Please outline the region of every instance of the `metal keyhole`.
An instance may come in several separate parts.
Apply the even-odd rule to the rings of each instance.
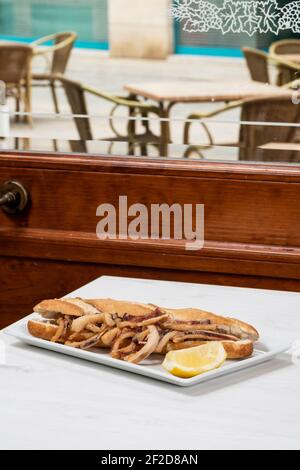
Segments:
[[[0,206],[2,210],[9,214],[20,214],[25,210],[28,205],[29,201],[29,196],[28,192],[24,186],[20,182],[16,181],[10,181],[5,183],[0,186]]]

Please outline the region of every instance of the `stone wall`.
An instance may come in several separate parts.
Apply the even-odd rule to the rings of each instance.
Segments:
[[[173,34],[172,21],[168,15],[168,8],[171,0],[109,0],[109,38],[111,55],[114,57],[130,57],[143,58],[164,59],[173,51]]]

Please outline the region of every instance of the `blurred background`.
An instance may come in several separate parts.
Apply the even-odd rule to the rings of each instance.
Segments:
[[[204,54],[220,56],[242,56],[241,47],[248,46],[266,48],[275,40],[297,35],[291,31],[281,31],[279,36],[271,32],[264,34],[257,33],[250,37],[244,33],[228,33],[224,35],[218,31],[209,31],[205,33],[196,32],[192,34],[184,30],[184,24],[168,18],[166,12],[173,0],[17,0],[0,0],[0,30],[1,38],[14,39],[28,41],[51,34],[55,31],[76,31],[78,35],[77,47],[96,48],[106,50],[110,49],[112,54],[122,56],[132,56],[151,58],[164,58],[170,53],[183,54]],[[211,2],[220,8],[224,4],[223,0],[215,0]],[[286,1],[280,0],[276,3],[280,6],[290,3]]]
[[[201,116],[242,100],[257,96],[252,82],[273,86],[266,94],[280,95],[279,86],[285,88],[297,78],[300,72],[300,41],[291,28],[275,32],[255,32],[251,34],[230,32],[226,34],[214,29],[204,32],[186,30],[184,21],[177,21],[170,16],[171,0],[0,0],[0,66],[10,63],[14,72],[19,68],[19,75],[14,78],[5,76],[0,71],[0,79],[6,83],[9,108],[11,112],[29,112],[40,116],[33,119],[17,119],[12,122],[12,136],[35,139],[35,146],[42,139],[68,140],[82,138],[86,134],[86,140],[112,138],[110,116],[120,97],[154,105],[163,111],[159,116],[171,119],[170,136],[162,136],[170,144],[184,145],[184,129],[187,120],[194,112]],[[205,129],[193,126],[189,135],[188,143],[208,145],[219,143],[237,148],[241,142],[241,106],[230,106],[225,117],[217,115],[218,119],[227,122],[210,124],[211,138]],[[128,135],[128,110],[134,116],[143,114],[140,108],[134,109],[125,103],[121,103],[114,119],[126,142]],[[143,91],[150,82],[161,92],[161,86],[177,88],[176,104],[166,111],[170,101],[167,95],[160,99],[152,99]],[[79,109],[66,88],[66,84],[57,79],[58,75],[83,85],[85,105]],[[206,99],[180,97],[180,86],[187,94],[189,86],[203,94],[210,83],[216,83],[215,94],[209,89]],[[90,115],[91,132],[78,128],[78,121],[66,116],[77,113]],[[291,2],[266,0],[270,13]],[[32,50],[32,57],[22,60],[12,48],[26,56],[26,51],[20,51],[20,45],[26,46]],[[234,1],[212,0],[211,4],[220,7],[224,4],[228,8]],[[142,84],[142,93],[130,92],[134,84]],[[260,115],[260,121],[269,120],[270,109]],[[284,50],[276,52],[274,44],[279,44],[287,42]],[[258,97],[263,97],[265,89],[260,86],[257,90]],[[221,99],[220,93],[222,89],[227,90],[227,96]],[[293,115],[282,108],[277,114]],[[163,133],[154,122],[155,134]],[[230,95],[230,87],[242,92]],[[289,136],[284,138],[289,144],[296,139]],[[246,93],[244,89],[250,82],[251,93]],[[232,159],[238,158],[239,150],[232,153]],[[203,15],[210,14],[208,3]],[[292,122],[298,122],[298,116],[291,116]],[[276,140],[276,130],[269,139]],[[34,148],[32,140],[25,145]],[[153,119],[153,115],[146,113],[148,120]],[[90,93],[89,86],[99,93]],[[58,147],[65,151],[69,146],[69,141],[67,146]],[[11,48],[8,56],[6,51],[8,44]],[[110,143],[106,151],[113,151]],[[202,2],[185,2],[196,5]],[[165,151],[162,146],[160,156]],[[287,60],[281,64],[282,57]],[[250,50],[249,56],[245,48]]]

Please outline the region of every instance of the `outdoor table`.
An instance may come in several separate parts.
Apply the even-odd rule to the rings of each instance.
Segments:
[[[176,81],[172,82],[148,82],[137,84],[129,84],[124,87],[127,92],[134,98],[141,97],[158,102],[161,110],[161,118],[165,119],[161,126],[161,156],[167,156],[167,144],[171,141],[169,125],[170,113],[174,105],[181,103],[203,103],[226,102],[236,101],[244,99],[270,97],[287,95],[291,94],[291,91],[280,87],[259,82],[253,81],[235,81],[237,82],[211,81]]]
[[[294,365],[289,354],[284,354],[273,361],[200,385],[185,389],[122,371],[28,346],[0,332],[0,340],[6,343],[7,366],[1,366],[0,411],[1,417],[0,446],[9,449],[161,449],[284,449],[299,448],[300,430],[300,411],[299,402],[300,380],[299,365]],[[259,323],[267,332],[269,336],[294,338],[300,330],[299,293],[217,287],[218,295],[214,295],[216,286],[141,280],[133,282],[129,279],[103,277],[97,281],[97,288],[108,297],[116,297],[146,302],[154,298],[162,304],[177,307],[187,304],[209,309],[211,300],[221,314],[226,312],[238,315],[239,311],[248,312],[249,319]],[[253,304],[246,301],[249,295],[253,298]]]
[[[300,150],[300,143],[294,142],[289,142],[291,143],[285,142],[270,142],[259,147],[262,149],[278,150],[282,150],[284,151],[286,150],[290,150],[299,152]]]

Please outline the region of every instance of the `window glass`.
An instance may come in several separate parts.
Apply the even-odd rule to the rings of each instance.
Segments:
[[[149,0],[132,0],[128,2],[116,0],[0,0],[0,80],[6,88],[0,101],[0,143],[3,150],[19,151],[69,153],[131,157],[181,159],[239,162],[268,162],[298,164],[300,137],[300,2],[277,0],[206,0],[163,0],[156,2]]]

